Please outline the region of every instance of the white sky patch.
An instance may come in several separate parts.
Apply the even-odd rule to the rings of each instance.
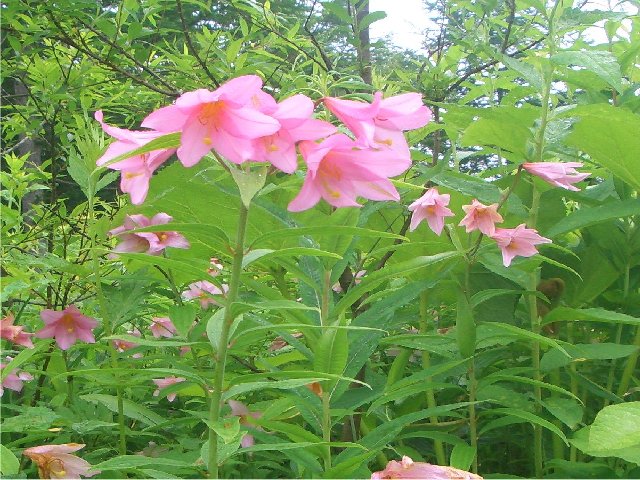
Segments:
[[[372,24],[370,28],[371,39],[374,41],[388,37],[391,39],[392,43],[401,48],[424,52],[422,44],[424,37],[424,30],[428,27],[429,21],[425,7],[422,0],[370,0],[370,12],[379,11],[383,11],[387,14],[386,18]]]

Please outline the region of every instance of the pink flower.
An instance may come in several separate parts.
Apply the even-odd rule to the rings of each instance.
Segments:
[[[497,228],[491,238],[495,240],[502,252],[504,266],[507,267],[511,264],[512,259],[516,256],[530,257],[538,253],[534,245],[549,243],[553,243],[550,239],[540,236],[535,229],[528,229],[525,224],[519,224],[516,228],[508,229]]]
[[[18,392],[22,390],[23,385],[21,384],[25,381],[29,381],[33,380],[33,376],[26,372],[14,370],[7,374],[0,385],[0,398],[3,394],[5,388]],[[6,364],[0,362],[0,370],[5,369]],[[7,357],[7,361],[11,361],[13,359],[11,357]]]
[[[24,326],[13,325],[15,318],[12,313],[7,313],[9,314],[0,321],[0,337],[8,340],[16,344],[24,346],[28,348],[35,348],[30,337],[35,334],[31,333],[23,332]]]
[[[408,155],[409,151],[407,143],[402,131],[424,127],[431,120],[431,111],[422,102],[421,95],[417,93],[407,93],[383,99],[381,92],[376,92],[372,104],[362,102],[328,97],[324,98],[324,103],[341,121],[345,123],[358,139],[370,147],[379,148],[391,148]]]
[[[262,81],[257,75],[247,75],[230,80],[214,91],[201,89],[181,95],[173,105],[159,109],[152,113],[143,121],[142,126],[162,131],[174,131],[181,130],[181,143],[176,154],[185,167],[190,167],[197,163],[212,149],[233,163],[240,164],[254,157],[253,139],[274,134],[281,128],[279,122],[273,118],[258,111],[254,104],[259,102],[261,96],[268,95],[261,91]]]
[[[388,178],[403,173],[411,166],[410,158],[390,150],[375,150],[362,148],[355,142],[344,134],[336,134],[319,143],[308,141],[300,142],[299,147],[307,166],[307,174],[301,190],[288,206],[288,210],[295,212],[311,208],[322,198],[334,207],[358,207],[362,206],[355,200],[358,196],[373,200],[399,200],[399,194]]]
[[[173,218],[165,213],[158,213],[150,219],[143,215],[139,214],[126,216],[123,225],[109,231],[109,235],[119,235],[122,241],[115,247],[114,252],[142,252],[153,255],[158,255],[167,247],[181,248],[185,249],[191,246],[184,236],[174,231],[143,232],[127,233],[128,231],[156,225],[163,225],[169,223]]]
[[[113,340],[113,344],[117,351],[121,353],[126,352],[124,351],[140,346],[137,343],[120,339]],[[127,331],[127,334],[137,337],[140,337],[141,335],[140,331],[136,329]],[[141,353],[137,353],[133,355],[132,354],[132,358],[142,358],[143,355]]]
[[[467,233],[477,230],[486,235],[490,236],[494,234],[495,230],[495,223],[501,223],[503,220],[502,216],[497,212],[498,204],[495,203],[488,206],[481,203],[474,198],[471,205],[464,205],[462,208],[466,214],[459,224],[459,226],[465,226]]]
[[[297,167],[297,156],[295,143],[302,140],[317,140],[335,133],[338,129],[329,123],[312,118],[314,107],[313,101],[304,95],[298,94],[286,99],[278,104],[265,102],[260,111],[274,118],[280,123],[281,127],[276,133],[258,138],[254,142],[255,153],[253,159],[257,161],[268,161],[282,171],[288,173],[293,173]]]
[[[444,217],[454,216],[453,212],[447,207],[450,200],[450,194],[440,194],[436,188],[431,188],[421,197],[415,201],[408,207],[413,213],[410,226],[410,231],[414,231],[421,222],[426,218],[430,229],[438,235],[440,235],[444,226]]]
[[[214,277],[218,276],[223,269],[223,265],[219,259],[211,256],[210,261],[210,266],[208,270],[207,271],[210,275]]]
[[[81,449],[86,445],[74,443],[68,443],[56,445],[45,445],[28,448],[23,451],[23,455],[28,456],[37,466],[40,479],[78,479],[82,476],[87,477],[91,477],[101,472],[97,470],[89,472],[91,465],[86,461],[76,456],[70,454]]]
[[[111,169],[121,171],[121,191],[130,194],[131,202],[137,205],[144,201],[148,192],[149,183],[154,171],[162,165],[176,150],[172,149],[161,149],[134,156],[107,166]],[[106,133],[118,140],[110,144],[103,156],[98,159],[96,163],[100,166],[121,155],[141,147],[158,137],[164,135],[164,132],[150,131],[132,131],[111,126],[104,123],[102,111],[97,111],[94,115],[95,119],[99,122]]]
[[[535,163],[523,163],[522,167],[533,175],[537,176],[549,183],[555,186],[567,189],[573,191],[579,191],[580,189],[572,185],[583,180],[588,177],[591,173],[579,173],[574,169],[584,166],[579,162],[537,162]]]
[[[228,403],[231,408],[231,412],[233,416],[240,417],[240,425],[252,425],[253,423],[251,419],[258,419],[262,416],[262,412],[250,412],[247,407],[241,402],[233,400],[228,400]],[[247,433],[243,435],[241,442],[241,447],[246,448],[254,445],[255,441],[253,435]]]
[[[440,480],[482,480],[482,477],[472,473],[447,466],[442,466],[421,462],[413,462],[411,458],[407,456],[403,456],[401,462],[393,460],[389,462],[383,471],[375,472],[371,475],[371,480],[398,479],[417,479]]]
[[[180,377],[171,376],[163,379],[154,379],[152,380],[158,388],[154,391],[153,396],[160,396],[160,390],[177,383],[183,382],[187,379]],[[175,400],[177,393],[173,392],[168,394],[167,398],[169,402],[173,402]]]
[[[222,285],[222,289],[210,282],[206,281],[198,281],[200,282],[195,282],[189,285],[189,289],[182,293],[183,298],[189,300],[197,298],[200,302],[202,308],[205,309],[210,305],[220,305],[212,296],[215,295],[224,295],[228,290],[228,285],[224,284]]]
[[[95,343],[95,339],[91,330],[97,326],[97,321],[90,317],[83,315],[73,304],[62,311],[57,311],[46,309],[40,312],[41,319],[45,322],[45,327],[35,333],[37,338],[55,338],[56,342],[60,349],[66,350],[78,340],[90,343]]]
[[[170,338],[174,336],[177,332],[176,328],[172,322],[169,317],[153,317],[152,320],[152,324],[150,328],[152,333],[155,338],[159,338],[163,337]]]

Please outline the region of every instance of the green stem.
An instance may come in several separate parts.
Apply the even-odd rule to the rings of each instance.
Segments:
[[[617,392],[617,395],[622,398],[626,395],[630,384],[631,379],[635,371],[637,362],[640,355],[640,349],[637,349],[633,354],[628,357],[621,379]],[[640,347],[640,327],[637,327],[633,345]]]
[[[100,312],[102,319],[102,325],[105,336],[109,336],[113,335],[113,325],[109,315],[109,311],[102,287],[100,271],[100,262],[97,247],[96,236],[95,197],[95,193],[91,185],[88,194],[88,213],[91,236],[90,248],[92,260],[93,273],[95,281],[96,292],[99,304]],[[118,407],[119,452],[120,455],[126,455],[127,450],[126,429],[123,402],[123,392],[122,387],[117,387],[116,392]],[[118,353],[113,345],[110,341],[107,346],[109,353],[111,368],[118,369]],[[90,178],[90,183],[94,180]]]
[[[323,440],[326,444],[323,450],[324,467],[326,471],[330,469],[332,465],[331,450],[330,444],[331,440],[331,408],[330,401],[331,393],[323,388],[322,395],[322,432]],[[325,270],[322,288],[321,309],[321,313],[320,317],[322,329],[323,335],[328,324],[329,310],[331,290],[331,270]]]
[[[469,360],[468,372],[469,382],[469,431],[471,447],[474,447],[475,454],[472,466],[472,472],[477,474],[478,470],[478,455],[477,451],[478,447],[477,420],[475,406],[477,387],[477,382],[475,374],[475,356]]]
[[[232,307],[238,296],[244,251],[244,246],[248,215],[248,208],[241,202],[238,219],[238,226],[231,269],[231,275],[221,331],[216,353],[216,362],[214,376],[213,391],[211,398],[209,416],[210,425],[214,425],[219,421],[222,404],[222,393],[230,329],[235,318]],[[210,478],[218,478],[218,436],[214,429],[209,426],[209,436],[208,468]]]
[[[421,334],[426,334],[428,331],[428,314],[427,310],[428,302],[427,292],[423,291],[420,295],[419,311],[420,315],[419,324],[419,330]],[[447,465],[443,442],[440,440],[434,440],[434,447],[437,463],[440,465]],[[429,387],[426,391],[427,408],[435,408],[437,405],[433,388]],[[424,349],[421,353],[423,369],[427,370],[430,366],[430,353]],[[437,416],[433,416],[429,418],[430,423],[437,425],[439,421]],[[432,377],[428,377],[425,381],[429,386],[432,382]]]
[[[552,440],[552,446],[554,458],[564,460],[565,451],[565,447],[563,442],[561,438],[557,435],[553,435]],[[552,384],[562,387],[561,380],[560,371],[559,369],[555,369],[550,372],[550,379]],[[561,431],[563,427],[562,422],[558,419],[554,419],[553,422]],[[559,396],[556,392],[551,396],[557,397]]]

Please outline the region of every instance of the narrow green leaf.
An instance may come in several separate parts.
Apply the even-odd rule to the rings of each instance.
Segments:
[[[357,227],[341,226],[337,225],[330,228],[324,226],[320,227],[306,227],[290,228],[269,232],[261,236],[254,241],[255,245],[263,244],[270,240],[295,237],[296,238],[307,235],[327,236],[342,235],[357,235],[363,237],[367,237],[397,239],[407,241],[406,237],[396,234]]]
[[[276,381],[250,382],[239,384],[233,386],[223,393],[222,399],[225,401],[234,397],[237,395],[253,391],[275,388],[276,389],[293,389],[312,383],[326,380],[327,379],[316,376],[316,377],[297,379],[288,379]]]
[[[128,399],[123,399],[124,409],[124,415],[139,421],[147,425],[152,425],[162,423],[166,419],[147,408]],[[85,395],[80,395],[80,398],[91,403],[98,403],[103,405],[111,411],[117,414],[118,410],[118,397],[104,394],[87,394]]]
[[[93,172],[96,172],[103,168],[131,157],[140,155],[157,150],[176,148],[180,146],[180,142],[181,132],[173,132],[175,133],[170,133],[157,138],[149,142],[143,146],[120,155],[110,160],[98,168]]]
[[[492,414],[502,414],[506,416],[512,416],[540,426],[549,430],[563,440],[568,447],[569,444],[568,439],[561,430],[552,423],[532,413],[520,409],[510,408],[495,408],[487,411]]]
[[[178,460],[159,457],[148,457],[141,455],[125,455],[112,458],[92,466],[94,470],[116,470],[140,467],[141,466],[160,466],[185,467],[192,467],[192,464]]]
[[[476,455],[476,448],[470,446],[466,444],[457,444],[453,447],[450,458],[450,466],[456,468],[466,471],[468,471]]]

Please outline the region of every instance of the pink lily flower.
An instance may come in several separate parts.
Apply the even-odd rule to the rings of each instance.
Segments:
[[[114,346],[118,352],[123,353],[127,350],[137,347],[139,344],[129,341],[118,339],[112,341]],[[127,331],[127,334],[137,337],[141,337],[141,332],[137,329]],[[144,356],[140,353],[135,353],[137,354],[132,355],[132,358],[141,358]]]
[[[120,186],[122,191],[130,194],[131,202],[137,205],[143,203],[148,192],[149,182],[154,172],[177,150],[173,149],[160,149],[136,156],[108,165],[110,169],[121,171],[121,181]],[[101,166],[120,155],[136,149],[165,134],[164,132],[150,131],[133,131],[111,126],[103,122],[103,111],[96,111],[94,117],[101,125],[104,131],[117,140],[109,145],[105,153],[96,161],[97,165]]]
[[[228,403],[231,408],[231,412],[233,416],[240,417],[240,425],[252,425],[253,423],[250,419],[258,419],[262,416],[262,412],[250,412],[246,405],[241,402],[233,400],[228,400]],[[252,434],[245,433],[241,439],[241,447],[245,448],[255,445],[255,440]],[[261,430],[258,426],[257,428]]]
[[[313,101],[304,95],[299,94],[288,98],[277,104],[269,104],[265,102],[265,106],[259,110],[274,118],[280,123],[281,127],[276,133],[259,138],[254,141],[255,154],[253,160],[265,162],[269,162],[285,173],[293,173],[297,167],[297,155],[295,146],[296,142],[303,140],[317,140],[329,136],[337,131],[336,127],[327,122],[312,118],[314,107]]]
[[[120,235],[122,240],[115,248],[113,252],[142,252],[153,255],[158,255],[167,247],[181,248],[185,249],[191,246],[184,236],[174,231],[148,232],[125,233],[131,230],[157,225],[163,225],[169,223],[173,218],[165,213],[158,213],[150,219],[143,215],[139,214],[126,216],[123,225],[109,231],[111,236]]]
[[[190,300],[197,298],[200,302],[201,308],[205,309],[211,305],[220,305],[212,296],[223,295],[228,291],[228,285],[223,284],[221,289],[211,282],[205,281],[198,281],[189,285],[189,289],[182,293],[183,298]]]
[[[154,391],[153,396],[155,397],[160,395],[160,390],[177,383],[183,382],[187,379],[180,377],[171,376],[163,379],[154,379],[152,380],[158,388]],[[169,402],[173,402],[177,395],[176,391],[168,394],[167,398]]]
[[[23,451],[23,455],[28,456],[37,466],[40,479],[56,479],[60,478],[71,479],[79,479],[81,476],[86,477],[91,477],[100,473],[97,469],[90,472],[91,465],[86,461],[70,453],[83,449],[85,444],[69,443],[56,445],[45,445],[28,448]]]
[[[410,231],[414,231],[421,222],[426,219],[431,230],[439,236],[443,230],[445,217],[454,216],[454,214],[447,206],[450,201],[450,194],[440,194],[436,188],[431,188],[422,196],[411,204],[408,209],[413,212],[410,227]]]
[[[0,386],[0,396],[1,398],[4,392],[4,388],[18,392],[22,390],[24,381],[29,381],[33,380],[33,376],[29,373],[22,371],[14,370],[4,377]],[[8,364],[0,363],[0,370],[4,368]],[[13,359],[10,357],[5,358],[10,362]]]
[[[169,317],[152,317],[152,324],[150,327],[151,332],[155,338],[159,338],[163,337],[170,338],[174,336],[177,332],[176,328],[172,322]]]
[[[409,456],[403,456],[401,462],[391,460],[383,471],[375,472],[371,475],[371,480],[400,479],[417,479],[440,480],[482,480],[482,477],[472,473],[451,467],[435,465],[423,462],[414,462]]]
[[[459,224],[459,226],[465,226],[467,233],[478,230],[485,235],[490,236],[495,233],[495,223],[499,223],[503,222],[502,216],[497,212],[498,204],[495,203],[488,206],[481,203],[474,198],[471,205],[464,205],[462,208],[466,214]]]
[[[528,229],[525,224],[519,224],[516,228],[508,229],[497,228],[491,238],[495,240],[502,252],[503,262],[504,266],[508,267],[515,256],[529,257],[539,253],[534,245],[552,243],[550,239],[540,236],[535,229]]]
[[[410,167],[411,159],[391,151],[364,149],[344,134],[337,134],[327,138],[319,144],[311,141],[303,141],[299,143],[300,150],[307,165],[307,175],[299,193],[288,206],[288,211],[297,212],[311,208],[322,198],[334,207],[358,207],[362,206],[355,200],[358,196],[377,201],[388,200],[399,201],[399,194],[388,178],[402,173]]]
[[[0,337],[8,340],[15,344],[24,346],[28,348],[35,348],[30,337],[35,334],[33,333],[23,332],[24,326],[13,325],[15,318],[12,313],[8,313],[7,316],[0,320]]]
[[[56,342],[60,349],[66,350],[78,340],[90,343],[96,343],[92,331],[97,325],[97,321],[90,317],[83,315],[73,304],[62,311],[56,311],[47,309],[40,311],[40,317],[45,322],[45,327],[35,333],[37,338],[55,338]]]
[[[201,89],[181,95],[173,105],[152,112],[143,122],[142,126],[166,132],[181,130],[181,144],[176,154],[185,167],[190,167],[196,164],[212,149],[233,163],[240,164],[254,157],[253,139],[276,133],[280,128],[279,122],[273,118],[258,111],[254,104],[259,102],[261,95],[268,95],[261,91],[262,81],[257,75],[246,75],[230,80],[214,91]]]
[[[539,177],[552,185],[574,191],[579,191],[580,189],[572,185],[583,180],[588,177],[591,173],[578,173],[575,169],[583,166],[583,163],[577,162],[537,162],[533,163],[523,163],[522,167],[531,174]]]
[[[356,137],[367,145],[374,148],[388,148],[395,149],[404,154],[409,156],[409,149],[402,131],[411,130],[425,126],[431,119],[431,111],[423,105],[421,95],[417,93],[407,93],[383,99],[382,92],[375,92],[372,104],[363,102],[327,97],[323,100],[328,109],[332,112],[354,133]]]

